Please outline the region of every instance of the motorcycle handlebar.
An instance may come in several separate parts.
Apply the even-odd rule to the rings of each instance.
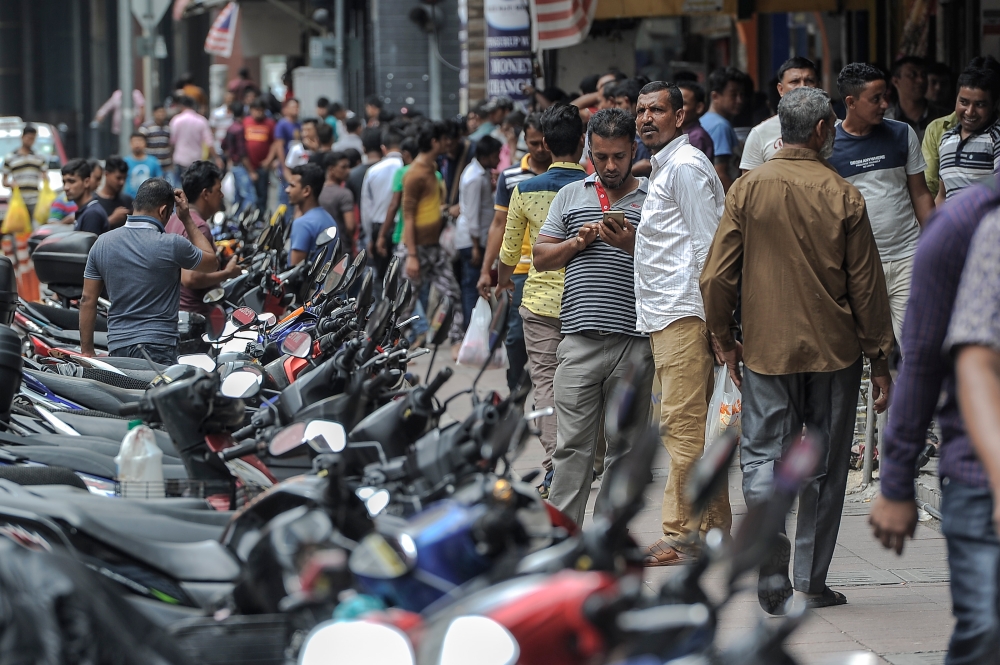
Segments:
[[[255,424],[251,423],[251,424],[244,427],[240,429],[233,433],[233,438],[237,440],[241,440],[254,434],[255,434],[257,428]]]
[[[419,394],[416,398],[417,405],[423,408],[428,408],[434,395],[448,379],[450,379],[453,373],[452,368],[445,367],[434,378]]]
[[[251,439],[235,446],[226,449],[219,453],[220,456],[223,461],[229,461],[256,452],[258,445],[257,440]]]
[[[128,416],[139,415],[143,410],[141,405],[139,402],[122,405],[119,409],[119,416]]]

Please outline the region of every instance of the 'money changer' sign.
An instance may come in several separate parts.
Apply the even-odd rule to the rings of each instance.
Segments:
[[[485,15],[487,26],[487,97],[506,96],[518,102],[527,99],[522,87],[533,84],[533,67],[532,62],[530,14],[528,0],[485,0]]]

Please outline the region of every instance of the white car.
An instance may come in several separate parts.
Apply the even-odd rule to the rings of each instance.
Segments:
[[[47,173],[51,189],[57,193],[62,192],[62,184],[61,167],[67,161],[65,152],[58,131],[51,125],[43,123],[32,123],[37,129],[37,138],[33,148],[37,154],[45,156],[49,161]],[[6,155],[20,147],[22,130],[26,123],[20,117],[0,117],[0,167]],[[5,217],[11,192],[9,188],[4,187],[0,178],[0,221]]]

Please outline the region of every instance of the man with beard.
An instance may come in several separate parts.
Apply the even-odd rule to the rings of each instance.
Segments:
[[[743,391],[740,459],[745,500],[750,508],[770,500],[774,465],[805,431],[818,447],[818,467],[799,495],[793,581],[811,608],[845,604],[845,596],[827,587],[826,580],[839,533],[864,355],[870,359],[875,411],[885,411],[890,385],[888,357],[894,347],[889,306],[878,250],[861,192],[823,162],[832,150],[836,118],[825,91],[803,86],[784,95],[778,106],[784,146],[768,161],[738,179],[726,197],[725,210],[711,246],[700,281],[708,327],[734,381]],[[783,535],[759,573],[758,600],[767,613],[782,614],[794,588],[788,574],[790,543]],[[737,326],[734,314],[742,279],[743,356],[733,333]]]
[[[662,441],[672,460],[662,502],[662,538],[648,548],[645,561],[647,566],[665,566],[688,563],[697,553],[696,536],[716,527],[728,534],[732,520],[728,490],[714,497],[704,515],[691,514],[684,496],[686,480],[704,451],[706,426],[714,379],[714,365],[699,281],[707,254],[724,208],[725,194],[713,164],[703,152],[691,144],[684,130],[687,115],[680,87],[659,81],[647,84],[638,96],[637,123],[641,139],[652,154],[653,174],[633,248],[621,248],[633,252],[637,330],[649,334],[653,359],[662,390],[660,425]]]
[[[640,395],[650,393],[654,368],[647,334],[636,331],[632,249],[647,193],[647,180],[632,175],[636,128],[634,115],[625,109],[605,109],[595,114],[587,125],[591,159],[596,173],[566,185],[555,195],[533,249],[533,266],[536,272],[566,270],[559,318],[563,337],[557,349],[558,364],[553,381],[558,437],[552,460],[554,473],[548,500],[578,524],[582,525],[592,483],[597,440],[606,399],[620,382],[628,380],[628,373],[635,370]],[[648,425],[650,402],[637,398],[623,421],[629,424],[614,432],[605,431],[606,444],[605,473],[613,477],[613,469]],[[611,499],[604,484],[596,500],[599,507]]]

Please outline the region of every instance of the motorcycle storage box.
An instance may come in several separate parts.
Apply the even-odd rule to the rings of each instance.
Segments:
[[[33,254],[39,244],[44,240],[55,235],[59,235],[73,232],[73,226],[66,224],[51,223],[41,226],[28,237],[28,247],[29,257]]]
[[[39,243],[32,257],[37,277],[41,283],[50,285],[54,284],[83,287],[84,279],[84,272],[89,252],[97,238],[96,234],[78,231],[49,236]]]
[[[7,325],[12,323],[17,306],[18,300],[16,273],[10,258],[0,256],[0,291],[0,323]]]

